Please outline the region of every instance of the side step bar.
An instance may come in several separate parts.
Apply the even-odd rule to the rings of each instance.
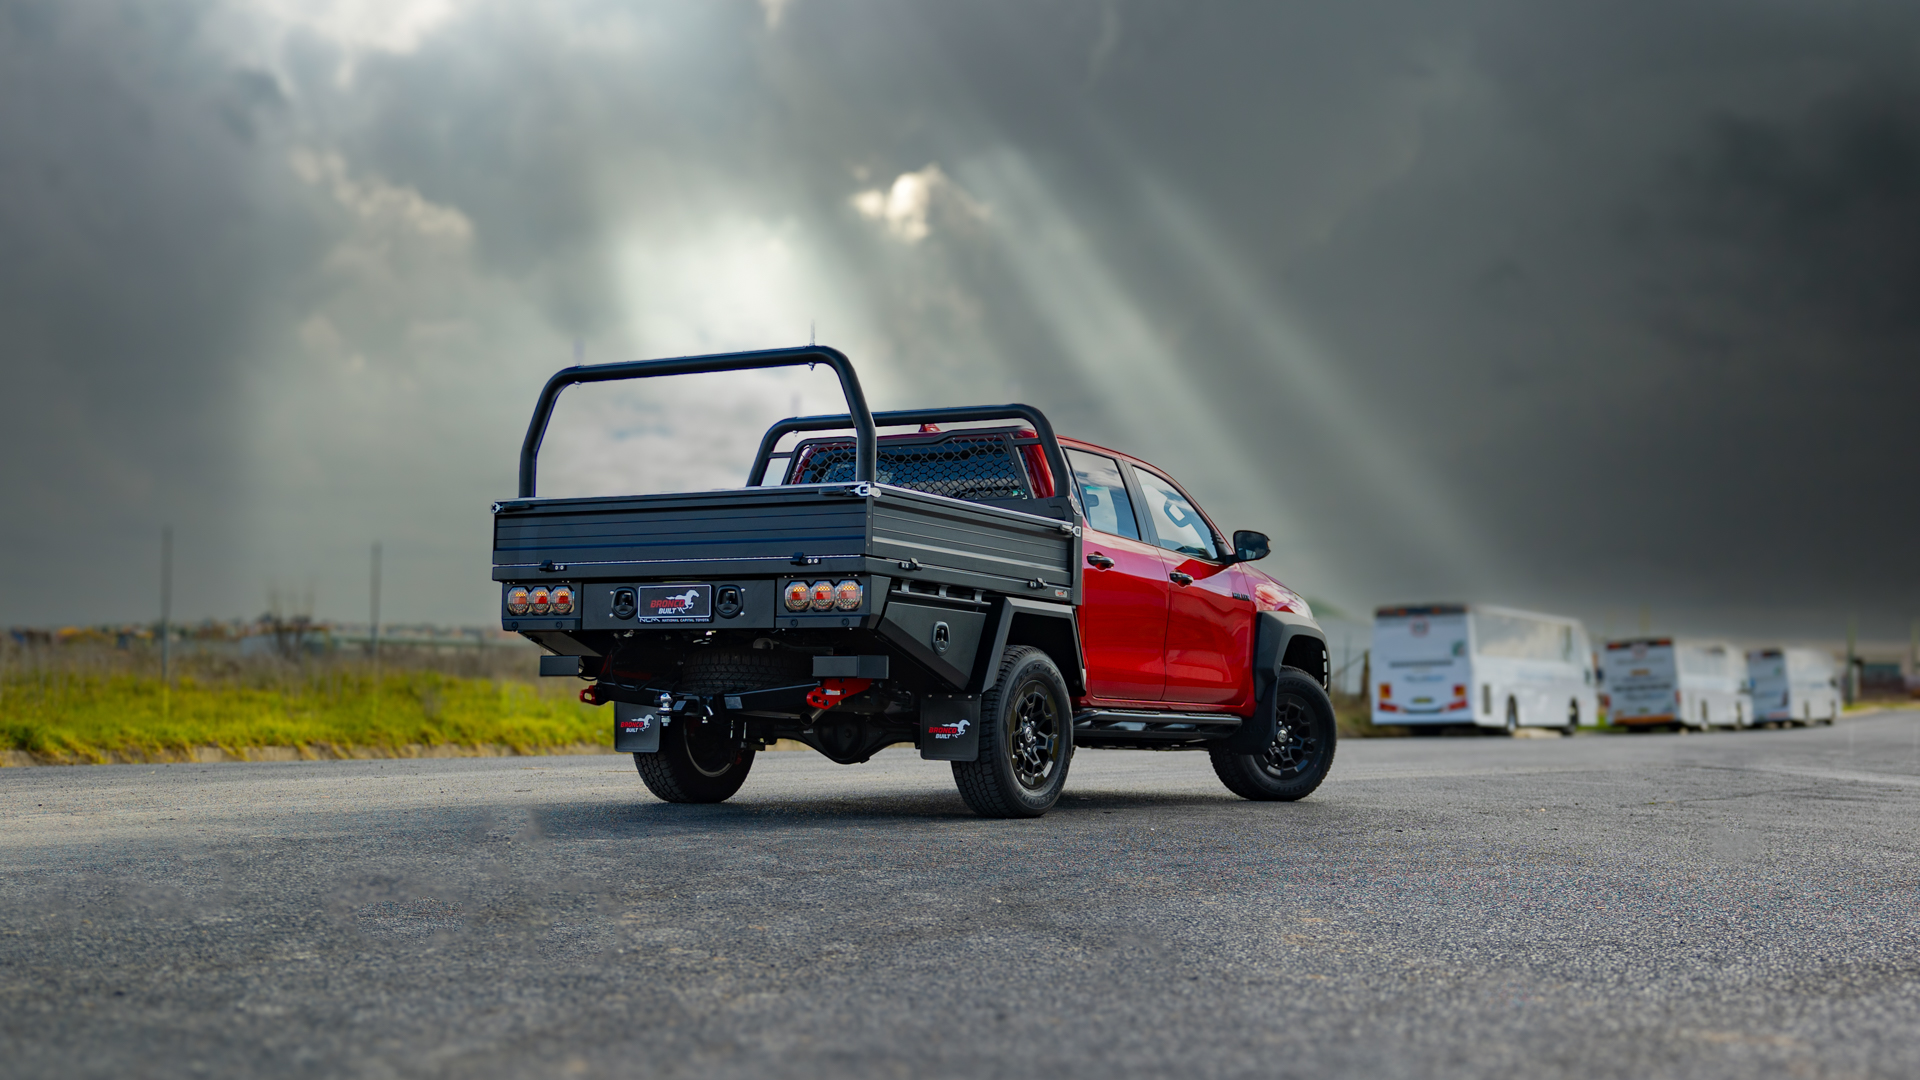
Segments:
[[[1191,714],[1182,713],[1104,710],[1089,710],[1074,717],[1075,746],[1092,748],[1149,748],[1172,749],[1184,746],[1199,747],[1233,734],[1243,723],[1242,717],[1221,713]]]

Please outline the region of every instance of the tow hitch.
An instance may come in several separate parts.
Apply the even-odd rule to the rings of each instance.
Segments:
[[[820,714],[835,707],[847,699],[866,691],[873,685],[874,680],[866,678],[826,678],[805,696],[807,701],[816,711],[813,718],[818,719]]]

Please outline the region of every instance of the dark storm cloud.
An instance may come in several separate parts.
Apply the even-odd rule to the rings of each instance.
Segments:
[[[1834,636],[1848,608],[1880,616],[1879,631],[1896,635],[1920,584],[1905,551],[1916,517],[1900,497],[1917,392],[1913,290],[1915,26],[1889,26],[1887,9],[1854,8],[1841,15],[1810,5],[1707,20],[1672,10],[1617,20],[1610,35],[1557,25],[1587,56],[1555,52],[1545,32],[1492,35],[1482,65],[1515,118],[1452,189],[1415,174],[1380,201],[1368,234],[1335,253],[1345,272],[1314,291],[1332,312],[1372,274],[1401,305],[1394,318],[1345,332],[1357,355],[1424,357],[1418,401],[1451,407],[1476,434],[1432,441],[1451,475],[1472,477],[1475,517],[1499,523],[1519,578],[1596,608],[1816,608]]]
[[[5,619],[35,622],[149,610],[157,600],[160,525],[176,519],[194,542],[228,558],[236,460],[246,451],[235,439],[249,328],[273,311],[291,254],[310,241],[261,185],[252,161],[261,131],[286,107],[271,76],[227,63],[197,47],[198,11],[191,7],[9,2],[0,5],[0,396],[7,402],[8,451],[0,461],[0,487],[7,505],[0,531],[9,568]]]
[[[686,347],[630,325],[652,299],[621,277],[636,262],[684,277],[713,223],[746,220],[811,257],[872,334],[873,361],[912,402],[1017,392],[1053,409],[1064,426],[1159,458],[1193,483],[1225,526],[1272,526],[1284,577],[1349,604],[1461,595],[1599,613],[1645,605],[1701,629],[1833,635],[1850,608],[1889,628],[1920,600],[1906,499],[1920,272],[1920,17],[1906,4],[1218,4],[1115,2],[924,4],[792,0],[773,22],[760,4],[460,8],[404,45],[375,47],[323,19],[271,34],[272,48],[217,47],[206,29],[239,8],[0,4],[0,267],[8,397],[44,403],[15,425],[4,490],[50,514],[47,528],[8,519],[8,558],[133,565],[132,537],[170,515],[220,528],[274,497],[311,504],[284,537],[355,525],[302,557],[336,560],[382,521],[408,521],[421,536],[485,535],[478,507],[504,483],[518,394],[560,355],[508,357],[582,336],[599,349]],[[315,445],[315,482],[235,416],[246,407],[338,392],[366,402],[365,458]],[[907,175],[926,178],[923,217],[873,218],[850,201]],[[439,597],[480,571],[463,548],[435,560]],[[380,420],[378,400],[413,392],[436,415]],[[485,606],[422,594],[422,616],[468,619]],[[327,390],[349,361],[384,390]],[[380,467],[440,456],[432,478]],[[141,610],[94,596],[88,614]],[[235,458],[280,461],[242,479]]]

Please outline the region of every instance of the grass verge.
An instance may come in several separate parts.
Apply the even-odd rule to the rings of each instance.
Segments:
[[[266,686],[181,676],[170,689],[156,676],[126,673],[22,672],[0,679],[0,749],[23,751],[45,760],[74,763],[176,758],[210,746],[243,757],[248,749],[268,747],[363,749],[398,754],[410,747],[507,747],[519,754],[587,744],[612,744],[607,714],[577,702],[567,686],[545,687],[519,680],[456,675],[428,669],[382,673],[335,668],[316,670]]]

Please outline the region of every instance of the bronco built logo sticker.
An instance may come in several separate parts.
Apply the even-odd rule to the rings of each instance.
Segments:
[[[928,726],[927,733],[936,739],[948,739],[957,738],[963,735],[969,726],[970,722],[964,718],[953,724],[939,724]]]
[[[712,586],[705,584],[639,586],[637,622],[705,622],[711,620],[711,606]]]
[[[686,593],[671,596],[652,598],[649,602],[649,607],[654,615],[681,615],[690,613],[699,597],[698,591],[690,589]]]

